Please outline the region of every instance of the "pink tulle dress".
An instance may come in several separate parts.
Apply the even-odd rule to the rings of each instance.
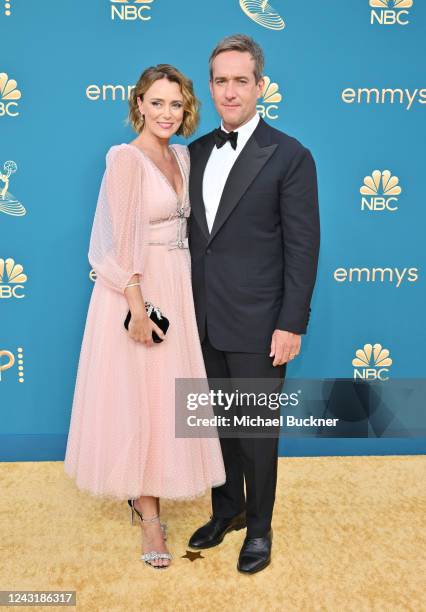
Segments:
[[[205,370],[194,311],[186,227],[190,209],[188,194],[189,157],[187,147],[171,144],[170,149],[176,157],[183,177],[183,193],[180,199],[167,179],[150,158],[134,145],[121,144],[111,147],[106,156],[106,168],[102,181],[90,240],[89,260],[97,275],[88,310],[77,374],[64,467],[66,474],[73,478],[79,488],[95,495],[125,500],[145,495],[174,499],[189,499],[203,495],[209,488],[222,485],[226,478],[218,436],[181,438],[175,436],[175,378],[206,378]],[[129,309],[124,290],[134,273],[140,273],[142,296],[160,308],[171,322],[164,342],[148,347],[131,339],[122,324]]]

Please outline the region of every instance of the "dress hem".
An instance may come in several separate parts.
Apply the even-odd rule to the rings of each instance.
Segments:
[[[126,501],[130,499],[136,499],[142,496],[148,496],[157,497],[164,500],[189,501],[203,497],[207,493],[209,489],[215,488],[223,485],[226,483],[226,479],[222,481],[214,483],[210,485],[206,485],[204,489],[191,495],[181,495],[177,496],[173,495],[166,495],[162,493],[150,491],[143,491],[143,492],[119,495],[112,493],[94,491],[88,487],[79,485],[76,479],[65,471],[64,473],[71,479],[79,490],[90,495],[95,498],[112,501]]]

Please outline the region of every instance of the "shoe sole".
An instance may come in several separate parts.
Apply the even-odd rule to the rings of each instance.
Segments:
[[[219,541],[205,545],[201,546],[197,546],[188,544],[188,547],[197,550],[212,548],[218,545],[222,542],[226,535],[232,531],[238,531],[247,527],[245,522],[244,524],[238,525],[228,529],[223,533],[223,535]]]
[[[240,573],[248,575],[254,574],[264,569],[271,563],[271,559],[268,560],[268,561],[261,565],[257,567],[256,568],[256,569],[249,571],[245,570],[241,570],[237,564],[237,569]]]

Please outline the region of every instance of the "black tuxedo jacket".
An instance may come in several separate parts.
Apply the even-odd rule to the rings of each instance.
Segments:
[[[209,340],[218,350],[242,352],[269,352],[272,334],[275,328],[301,334],[306,333],[310,310],[310,303],[316,277],[319,247],[319,218],[316,167],[310,151],[294,138],[270,126],[260,118],[259,123],[234,164],[226,182],[211,232],[208,231],[202,192],[203,173],[214,144],[213,131],[190,144],[191,170],[189,183],[191,208],[188,229],[194,301],[200,341],[204,340],[207,320]]]

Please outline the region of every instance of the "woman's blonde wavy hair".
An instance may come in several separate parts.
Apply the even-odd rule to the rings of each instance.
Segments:
[[[129,111],[128,122],[130,122],[134,130],[139,133],[143,130],[144,124],[144,119],[139,110],[137,102],[138,96],[142,101],[147,91],[155,81],[165,78],[179,85],[183,98],[184,109],[183,122],[175,134],[182,135],[186,138],[195,132],[199,122],[199,111],[200,103],[194,94],[192,81],[174,67],[168,64],[158,64],[158,65],[147,68],[141,75],[131,93],[129,99]]]

